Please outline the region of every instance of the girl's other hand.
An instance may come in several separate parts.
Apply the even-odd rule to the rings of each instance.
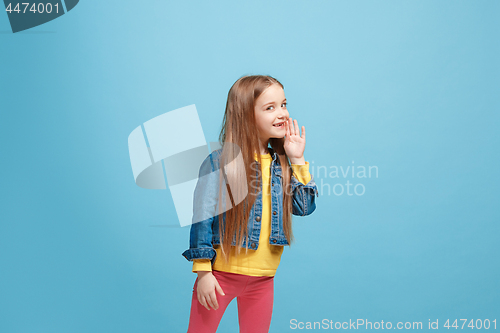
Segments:
[[[199,302],[208,310],[210,310],[210,306],[215,310],[217,310],[219,306],[218,305],[217,299],[215,291],[216,289],[222,296],[226,296],[225,295],[217,280],[211,271],[200,271],[198,273],[197,296]]]

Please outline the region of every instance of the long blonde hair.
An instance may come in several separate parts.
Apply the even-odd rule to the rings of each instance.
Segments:
[[[235,184],[239,181],[240,186],[230,186],[229,192],[248,190],[248,194],[243,201],[235,205],[224,213],[219,214],[219,233],[223,256],[228,263],[228,251],[231,247],[232,241],[235,237],[238,255],[245,238],[247,239],[245,251],[248,251],[248,232],[247,228],[250,211],[254,204],[262,182],[262,176],[260,168],[256,165],[254,153],[258,152],[257,157],[258,163],[262,166],[255,116],[255,102],[262,92],[274,83],[284,88],[280,82],[271,76],[259,75],[253,76],[244,76],[238,79],[229,90],[226,107],[219,139],[222,148],[220,164],[220,170],[224,173],[224,166],[234,160],[236,154],[240,153],[245,167],[230,171],[223,176],[231,179],[230,183]],[[282,171],[283,181],[282,187],[283,199],[283,224],[284,232],[289,244],[293,243],[292,222],[292,200],[290,191],[286,190],[290,188],[291,178],[293,172],[283,146],[285,138],[271,138],[269,142],[271,146],[278,155]],[[223,193],[222,184],[223,177],[220,177],[221,181],[219,194]],[[239,148],[238,152],[234,151],[235,146]]]

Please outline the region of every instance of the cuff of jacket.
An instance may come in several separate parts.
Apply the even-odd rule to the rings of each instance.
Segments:
[[[192,272],[197,273],[195,272],[202,271],[212,271],[212,264],[210,259],[194,259],[193,261],[193,265]]]
[[[189,261],[193,261],[193,259],[211,259],[212,264],[215,262],[216,254],[215,248],[207,247],[205,248],[192,248],[185,251],[181,254]]]
[[[291,164],[291,166],[298,178],[297,179],[299,182],[305,185],[306,184],[310,181],[312,177],[309,171],[309,162],[306,161],[304,165],[301,165]]]
[[[312,191],[313,196],[315,194],[317,198],[319,195],[318,191],[317,186],[314,180],[314,178],[311,174],[311,180],[306,184],[305,185],[300,182],[294,177],[292,177],[291,182],[292,190],[295,190],[296,187],[301,186],[302,186],[303,189],[307,189],[308,191]]]

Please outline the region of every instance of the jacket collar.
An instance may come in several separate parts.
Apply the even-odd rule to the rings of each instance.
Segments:
[[[274,150],[273,148],[268,146],[268,149],[272,157],[274,162],[276,162],[278,159],[278,155]]]

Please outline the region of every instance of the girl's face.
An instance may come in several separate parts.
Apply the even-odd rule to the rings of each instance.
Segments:
[[[261,143],[267,143],[270,138],[282,138],[286,135],[285,122],[290,117],[286,106],[286,100],[283,88],[277,84],[272,84],[263,92],[255,102],[255,116],[258,133]]]

